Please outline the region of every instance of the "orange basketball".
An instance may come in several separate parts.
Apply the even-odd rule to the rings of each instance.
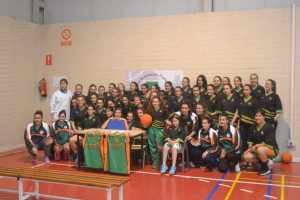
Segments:
[[[140,122],[143,128],[147,128],[150,124],[151,126],[152,120],[152,116],[148,114],[143,114],[140,118]]]
[[[282,163],[288,164],[291,163],[292,159],[292,155],[288,152],[284,152],[281,156],[281,159]]]

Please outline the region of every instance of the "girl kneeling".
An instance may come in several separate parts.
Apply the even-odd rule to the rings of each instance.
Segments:
[[[244,157],[245,161],[251,163],[255,162],[259,162],[261,164],[261,168],[258,172],[259,175],[266,175],[271,173],[270,169],[273,163],[272,159],[277,156],[279,150],[278,147],[275,137],[275,131],[273,127],[265,121],[265,116],[263,111],[257,111],[255,115],[255,117],[256,125],[252,126],[250,129],[250,137],[248,141],[248,145],[249,145],[248,149],[244,152]]]

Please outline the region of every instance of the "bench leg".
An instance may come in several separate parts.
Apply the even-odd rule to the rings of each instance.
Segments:
[[[108,188],[107,190],[106,188],[107,194],[107,200],[111,200],[111,196],[112,188]]]
[[[36,199],[39,199],[39,181],[35,181],[35,191],[34,191]]]
[[[20,177],[18,180],[18,198],[19,200],[23,200],[23,181]]]
[[[119,200],[123,200],[123,197],[124,187],[122,184],[119,188]]]

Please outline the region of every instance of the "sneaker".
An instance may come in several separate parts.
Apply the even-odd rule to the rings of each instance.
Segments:
[[[241,171],[239,163],[238,162],[235,166],[235,172],[240,172]]]
[[[45,164],[50,164],[50,161],[48,157],[45,157],[45,161],[44,159]]]
[[[55,161],[60,161],[60,152],[55,152]]]
[[[200,165],[200,169],[205,169],[207,168],[203,165]]]
[[[152,169],[157,169],[157,165],[152,165],[152,167],[151,165]]]
[[[247,170],[253,170],[255,168],[253,164],[254,163],[248,163],[247,166]]]
[[[272,169],[274,163],[273,160],[269,159],[268,160],[268,164],[267,165],[269,169]]]
[[[32,158],[32,163],[36,163],[37,161],[37,155],[33,155]]]
[[[74,162],[76,163],[80,162],[80,159],[78,154],[75,154],[74,157]]]
[[[189,166],[192,168],[195,168],[195,166],[193,162],[189,162]]]
[[[174,166],[172,166],[169,172],[170,175],[174,175],[176,170],[176,167]]]
[[[166,172],[168,168],[166,165],[162,165],[160,173],[162,174],[166,173]]]
[[[267,167],[265,169],[263,168],[259,170],[258,175],[263,176],[263,175],[267,175],[271,173],[270,169]]]
[[[182,167],[182,162],[181,162],[177,165],[180,167]],[[184,166],[186,164],[185,160],[184,162]]]

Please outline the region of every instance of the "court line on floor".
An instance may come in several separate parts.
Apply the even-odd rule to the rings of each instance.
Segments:
[[[214,178],[203,177],[180,175],[176,175],[176,174],[173,176],[178,177],[185,178],[192,179],[190,178],[197,179],[209,180],[218,181],[222,179]],[[236,181],[239,183],[249,184],[258,185],[264,185],[268,186],[270,184],[266,183],[251,182],[247,181]],[[161,174],[157,172],[153,172],[135,171],[134,170],[130,172],[135,173],[146,174],[153,175],[157,175],[161,176]],[[49,165],[57,165],[73,167],[77,165],[68,164],[52,163]],[[296,188],[300,189],[300,186],[290,185],[284,185],[285,188]],[[224,179],[221,181],[228,182],[234,182],[234,180],[230,180]],[[281,184],[271,184],[271,186],[280,187],[281,187]],[[241,173],[244,174],[244,172]]]
[[[236,177],[231,186],[225,198],[225,200],[228,200],[232,193],[236,185],[241,174],[241,172],[239,172]]]
[[[269,179],[268,184],[269,182],[267,190],[267,194],[263,196],[268,197],[266,199],[268,200],[273,197],[270,196],[271,192],[272,185],[271,187],[273,177],[271,173],[269,176]]]
[[[269,180],[260,179],[248,178],[240,178],[240,180],[244,180],[255,181],[265,182],[269,182]],[[284,183],[293,184],[300,185],[300,182],[296,182],[288,181]],[[272,180],[272,182],[279,183],[283,182],[280,180],[276,181],[278,180]]]
[[[300,175],[294,175],[284,174],[280,174],[272,173],[273,176],[282,176],[291,177],[300,178]],[[255,172],[243,171],[243,174],[258,174]]]
[[[253,193],[253,191],[244,189],[239,189],[242,191],[250,193]]]
[[[228,173],[224,173],[221,178],[214,187],[212,191],[211,191],[206,199],[209,200],[212,198],[214,194],[217,190],[222,181],[222,179],[223,181],[226,176],[227,174]]]
[[[284,193],[285,181],[285,177],[284,174],[281,178],[281,198],[279,199],[284,200]]]
[[[278,198],[273,196],[267,195],[262,195],[264,196],[268,199],[273,198],[271,199],[276,199]]]
[[[41,164],[30,167],[33,168],[39,167],[45,165],[46,165],[46,163],[41,163]]]

